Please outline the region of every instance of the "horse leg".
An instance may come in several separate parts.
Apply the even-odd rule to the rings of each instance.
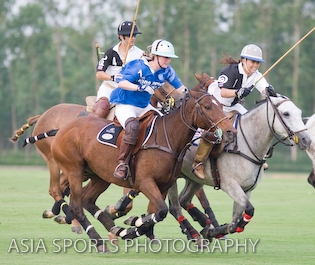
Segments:
[[[249,192],[246,192],[246,199],[245,208],[236,202],[234,202],[233,213],[233,222],[235,225],[230,228],[230,232],[238,232],[238,233],[243,232],[243,231],[245,227],[249,222],[254,215],[254,208],[252,204],[251,204],[249,200],[251,194],[250,190]]]
[[[212,209],[205,193],[203,187],[197,191],[195,195],[196,195],[200,202],[205,212],[208,216],[211,222],[211,223],[214,227],[218,227],[219,225],[219,224]]]
[[[192,198],[196,193],[198,191],[202,188],[202,185],[193,181],[189,179],[186,179],[185,185],[179,196],[180,205],[190,214],[194,221],[196,221],[203,227],[210,226],[211,222],[209,218],[197,208],[196,208],[192,202]]]
[[[153,179],[146,178],[146,181],[140,182],[139,185],[139,190],[147,197],[149,201],[148,214],[138,218],[134,218],[129,224],[135,227],[126,229],[118,226],[112,227],[111,232],[120,237],[124,239],[133,239],[147,233],[157,222],[164,220],[167,214],[168,210],[167,206],[164,200],[166,196],[167,191],[162,195],[159,189]]]
[[[115,225],[113,220],[102,210],[97,206],[96,207],[95,203],[100,194],[103,193],[109,186],[111,184],[98,177],[93,177],[87,185],[83,188],[83,192],[82,197],[83,207],[93,216],[102,223],[105,228],[108,232],[108,236],[111,242],[111,244],[113,244],[117,245],[118,243],[117,237],[110,232],[110,229]]]
[[[60,169],[52,159],[49,160],[45,155],[45,159],[47,164],[49,168],[50,174],[52,176],[56,176],[58,173],[60,180],[60,190],[64,192],[62,192],[62,197],[69,197],[70,193],[70,189],[68,180],[66,176],[62,173],[60,175]],[[43,218],[51,218],[59,214],[60,210],[59,205],[60,207],[60,204],[56,202],[53,206],[51,210],[49,209],[44,211],[42,215]],[[79,222],[75,219],[74,218],[71,222],[71,228],[72,232],[79,234],[83,233],[82,232],[81,226]],[[64,216],[58,216],[53,220],[55,221],[59,224],[63,224],[67,223]],[[44,158],[43,154],[42,155]]]
[[[132,189],[128,188],[124,188],[124,196],[117,202],[115,206],[111,205],[106,207],[104,211],[109,215],[112,220],[114,220],[121,217],[125,215],[129,212],[131,211],[133,204],[133,200],[137,195],[138,197],[139,193]],[[150,239],[151,243],[157,243],[157,240],[154,234],[154,230],[152,226],[145,234]],[[131,225],[135,216],[131,216],[124,221],[125,224]]]
[[[80,181],[75,180],[71,182],[71,187],[70,208],[73,213],[75,217],[79,222],[91,240],[91,241],[95,243],[97,248],[98,252],[106,252],[104,253],[110,252],[106,244],[102,239],[90,222],[86,216],[83,211],[82,198],[82,182]]]
[[[307,180],[309,181],[307,182],[315,188],[315,176],[314,169],[312,169],[312,170]]]
[[[182,208],[179,203],[177,182],[176,184],[176,181],[173,186],[168,190],[169,206],[169,210],[170,212],[178,222],[182,231],[182,233],[186,235],[188,240],[192,240],[200,241],[201,238],[199,234],[186,218],[184,216],[182,212]]]
[[[237,233],[243,232],[245,227],[250,221],[254,214],[254,208],[252,204],[251,204],[249,200],[251,192],[244,193],[243,189],[237,184],[235,185],[229,185],[224,191],[234,200],[233,215],[232,223],[228,224],[222,225],[213,229],[204,229],[202,232],[203,235],[209,237],[217,237],[220,235],[226,235],[232,233],[239,232]]]
[[[124,188],[123,191],[124,194],[122,198],[117,202],[115,206],[111,205],[106,207],[105,210],[106,213],[114,220],[121,217],[126,215],[132,208],[132,203],[133,199],[140,193],[132,189],[128,188]]]

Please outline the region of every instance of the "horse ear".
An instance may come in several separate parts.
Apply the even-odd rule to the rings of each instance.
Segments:
[[[202,71],[202,76],[205,78],[211,78],[207,73],[203,72]]]
[[[199,81],[197,82],[201,82],[202,76],[198,74],[194,73],[195,78]]]

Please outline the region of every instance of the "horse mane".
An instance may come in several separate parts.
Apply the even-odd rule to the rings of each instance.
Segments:
[[[237,64],[241,61],[239,59],[238,61],[233,58],[229,53],[226,54],[224,54],[222,58],[219,61],[219,63],[224,65]]]

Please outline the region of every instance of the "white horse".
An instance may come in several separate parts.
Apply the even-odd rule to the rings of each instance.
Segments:
[[[310,146],[306,150],[307,153],[312,162],[313,167],[311,172],[308,178],[308,182],[315,188],[315,141],[313,141]],[[315,114],[312,115],[312,116],[307,119],[306,126],[310,135],[313,140],[315,136]]]
[[[204,229],[201,232],[203,237],[211,240],[214,237],[218,238],[230,233],[242,232],[246,224],[250,221],[254,214],[254,207],[249,200],[251,193],[258,184],[262,177],[264,171],[262,168],[264,161],[264,157],[268,151],[275,136],[279,142],[288,145],[298,145],[301,150],[307,149],[311,143],[311,139],[304,124],[301,116],[302,112],[289,98],[281,95],[267,96],[266,99],[245,114],[239,117],[237,121],[237,140],[227,146],[226,151],[219,157],[215,163],[208,160],[205,165],[206,178],[203,180],[198,179],[191,171],[192,164],[194,160],[194,156],[197,147],[192,146],[185,156],[181,174],[186,178],[186,184],[179,196],[177,192],[177,186],[175,185],[169,190],[170,212],[178,221],[183,232],[187,235],[188,239],[193,238],[197,240],[202,238],[189,223],[182,214],[181,207],[187,210],[194,220],[198,221]],[[195,207],[191,203],[193,195],[204,185],[213,186],[224,191],[234,200],[234,204],[232,221],[228,224],[216,227],[211,226],[209,219],[210,216],[205,215]]]

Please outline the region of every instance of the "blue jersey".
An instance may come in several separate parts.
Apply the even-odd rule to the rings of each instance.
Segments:
[[[161,68],[153,74],[147,62],[145,59],[136,59],[126,64],[122,69],[119,75],[116,76],[116,81],[119,82],[123,80],[126,80],[130,82],[139,86],[146,84],[146,85],[151,86],[154,90],[159,88],[167,81],[176,89],[182,86],[182,82],[178,77],[174,70],[169,64],[167,68]],[[150,103],[151,94],[145,91],[132,91],[126,90],[118,87],[114,90],[113,90],[110,96],[110,103],[118,103],[132,105],[137,107],[144,108]]]

